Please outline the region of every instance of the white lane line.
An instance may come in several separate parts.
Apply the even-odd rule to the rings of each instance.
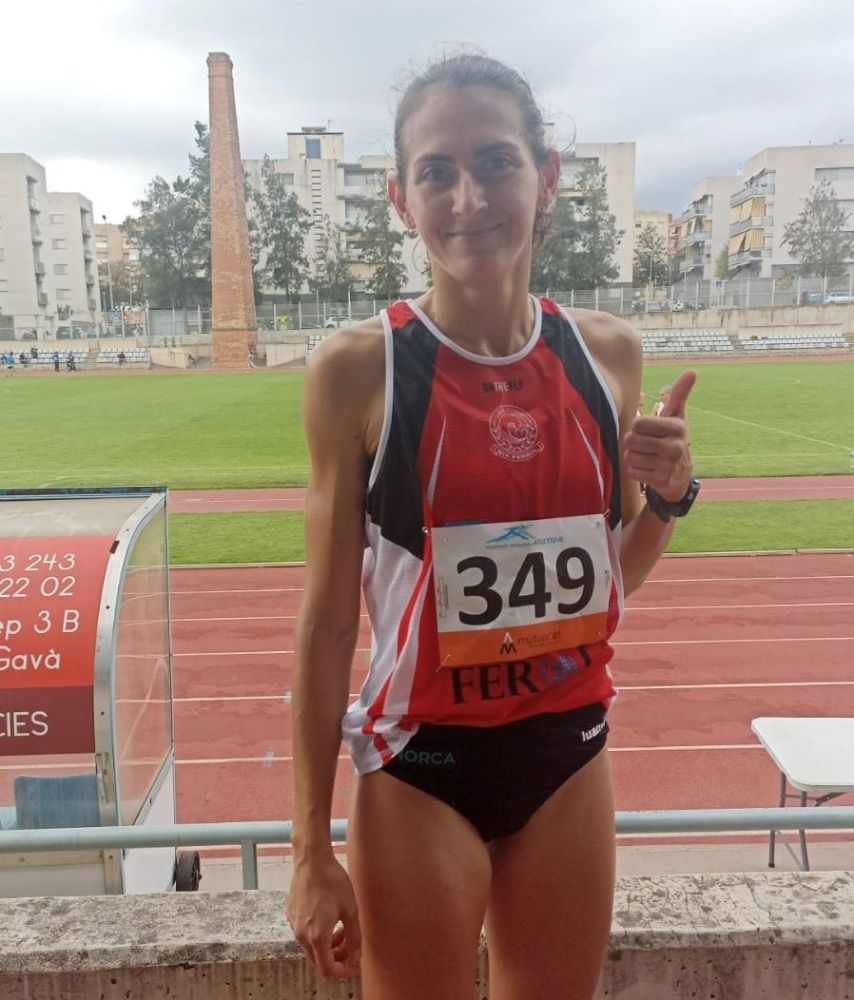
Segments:
[[[819,642],[838,641],[849,642],[854,641],[854,635],[849,636],[795,637],[757,638],[731,639],[722,639],[712,638],[708,639],[648,640],[618,641],[611,644],[615,647],[636,646],[647,646],[729,644],[785,643],[808,642],[815,643]]]
[[[261,593],[303,592],[304,588],[300,587],[279,587],[275,588],[244,588],[187,590],[171,588],[171,595],[192,595]]]
[[[626,607],[625,611],[659,611],[692,610],[727,610],[760,609],[805,608],[846,607],[854,606],[854,602],[816,602],[802,603],[772,602],[770,603],[744,604],[745,603],[701,605],[676,605],[646,606],[630,605]]]
[[[276,649],[270,650],[264,649],[262,650],[230,651],[184,652],[179,653],[173,652],[172,657],[225,656],[279,655],[292,654],[296,653],[294,649]],[[356,648],[353,653],[361,653],[370,652],[370,648]]]
[[[854,642],[854,635],[846,636],[798,637],[753,638],[735,639],[710,639],[648,640],[618,641],[611,644],[615,647],[642,646],[699,645],[779,643],[812,642]],[[295,653],[295,649],[263,649],[259,650],[233,651],[209,651],[173,652],[171,657],[176,658],[226,656],[289,655]],[[371,649],[367,647],[355,648],[354,653],[368,653]]]
[[[618,747],[608,746],[611,753],[657,752],[709,751],[714,750],[763,750],[759,743],[754,744],[722,744],[624,747]],[[291,763],[294,759],[292,755],[275,755],[271,757],[266,755],[262,756],[223,758],[183,758],[176,761],[178,765],[241,764],[260,764],[268,766],[272,762],[280,762]],[[338,755],[337,761],[350,761],[349,754]]]
[[[616,683],[620,694],[631,691],[666,691],[673,692],[690,690],[759,688],[780,688],[803,687],[817,688],[854,686],[854,681],[799,681],[795,682],[748,682],[657,685],[627,685]],[[283,694],[235,695],[217,695],[182,697],[175,697],[171,700],[173,704],[223,702],[268,701],[290,705],[290,691]],[[351,700],[359,697],[359,692],[351,692],[348,696]]]
[[[286,620],[296,620],[298,615],[292,615],[245,616],[223,617],[216,616],[195,618],[171,618],[172,624],[181,622],[185,623],[214,622],[241,621],[263,621]],[[363,613],[358,617],[367,619],[368,615]]]
[[[823,440],[774,427],[720,413],[697,406],[692,406],[693,410],[722,419],[770,432],[811,442],[830,448],[839,448],[849,452],[851,445]]]
[[[652,746],[624,747],[615,747],[609,745],[608,750],[613,753],[660,752],[668,752],[726,750],[757,750],[764,749],[758,742],[749,744],[732,744],[684,745]]]
[[[690,605],[627,606],[625,610],[635,612],[641,611],[666,612],[680,610],[722,610],[803,608],[854,607],[854,602],[834,602],[788,603],[781,603]],[[299,615],[267,615],[265,616],[237,616],[221,617],[215,616],[187,618],[171,618],[172,623],[198,623],[250,621],[295,621]],[[368,619],[368,613],[363,613],[358,616],[362,619]],[[141,621],[128,624],[140,625],[149,623]]]
[[[617,685],[619,692],[634,691],[673,691],[707,689],[776,688],[807,687],[816,688],[842,686],[854,686],[854,681],[804,681],[782,682],[748,682],[654,685]]]
[[[643,586],[694,583],[699,583],[703,584],[723,582],[729,583],[734,582],[769,582],[815,580],[834,580],[841,579],[845,580],[854,579],[854,574],[838,574],[828,575],[771,576],[733,577],[720,577],[716,576],[697,578],[688,578],[650,579],[645,580]],[[701,558],[719,558],[713,556]]]

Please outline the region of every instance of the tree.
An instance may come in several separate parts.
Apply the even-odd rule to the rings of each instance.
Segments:
[[[647,285],[657,286],[669,284],[668,264],[666,243],[660,232],[652,224],[648,223],[642,227],[636,238],[633,267],[633,285],[638,288]]]
[[[328,216],[324,216],[314,263],[314,271],[309,281],[309,288],[320,293],[323,298],[333,301],[341,302],[346,301],[353,284],[353,279],[342,246],[342,233]]]
[[[624,232],[616,228],[616,217],[610,212],[607,199],[607,171],[595,162],[589,162],[579,171],[575,186],[584,192],[583,202],[576,204],[566,197],[559,197],[554,210],[550,234],[535,256],[532,267],[532,280],[536,287],[564,290],[595,288],[614,280],[620,274],[614,263],[614,256]]]
[[[549,229],[543,244],[535,254],[532,261],[531,276],[531,288],[543,292],[551,290],[566,290],[576,287],[573,269],[581,234],[574,204],[567,198],[558,198],[552,213]]]
[[[287,191],[282,175],[277,173],[270,157],[265,154],[261,169],[261,187],[251,188],[254,222],[252,229],[253,255],[258,261],[256,273],[265,285],[283,291],[288,300],[294,300],[308,274],[308,262],[305,251],[305,242],[311,226],[311,215],[299,203],[295,194]]]
[[[725,280],[729,278],[730,274],[729,265],[729,250],[727,245],[724,245],[716,259],[715,273],[715,277],[721,280]]]
[[[373,194],[357,197],[353,201],[358,210],[359,218],[349,231],[350,242],[359,260],[371,266],[372,272],[369,284],[370,290],[379,297],[389,300],[396,298],[402,291],[408,271],[402,261],[402,248],[405,236],[393,226],[390,205],[384,191],[377,189]]]
[[[149,184],[144,197],[135,203],[140,213],[136,218],[130,217],[124,223],[127,233],[141,247],[141,266],[149,302],[156,306],[185,307],[210,302],[210,198],[208,132],[205,125],[195,122],[197,155],[190,155],[190,172],[188,177],[178,176],[171,184],[158,175]]]
[[[854,233],[844,231],[850,214],[842,209],[837,201],[835,191],[829,181],[821,181],[810,189],[802,211],[794,220],[784,226],[782,245],[789,245],[792,257],[797,261],[799,274],[804,277],[817,276],[826,280],[846,273],[846,262],[854,256]]]

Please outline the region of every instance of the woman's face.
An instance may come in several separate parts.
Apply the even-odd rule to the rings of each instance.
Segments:
[[[541,169],[536,166],[524,129],[521,111],[512,96],[484,85],[458,88],[432,86],[404,125],[402,136],[406,173],[403,187],[392,177],[388,190],[399,215],[407,226],[418,230],[430,254],[432,264],[460,281],[479,283],[496,279],[530,263],[533,229],[537,208],[548,209],[555,195],[559,171],[559,158],[555,152]]]

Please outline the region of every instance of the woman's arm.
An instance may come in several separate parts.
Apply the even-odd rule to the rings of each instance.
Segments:
[[[673,530],[673,519],[665,523],[646,506],[640,490],[641,483],[651,486],[667,500],[679,501],[687,491],[693,474],[685,418],[685,402],[696,377],[693,372],[684,373],[673,387],[673,393],[663,414],[658,417],[637,416],[642,376],[642,350],[639,334],[625,321],[605,314],[578,310],[573,315],[612,392],[619,415],[622,530],[620,556],[625,594],[629,594],[641,585],[666,547]]]
[[[340,331],[319,346],[306,372],[303,417],[312,467],[305,511],[306,585],[298,619],[293,693],[294,789],[293,839],[295,870],[288,902],[288,919],[312,962],[325,975],[348,976],[358,970],[359,934],[355,897],[345,872],[335,859],[330,839],[331,803],[341,739],[341,721],[348,702],[352,659],[359,627],[361,566],[364,547],[365,454],[377,388],[382,386],[382,355],[376,352],[376,338],[372,329]]]

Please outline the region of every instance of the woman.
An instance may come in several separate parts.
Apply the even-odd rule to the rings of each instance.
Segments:
[[[531,256],[558,193],[559,154],[545,147],[543,121],[525,81],[493,59],[466,55],[439,62],[409,86],[397,112],[395,168],[388,195],[407,228],[418,231],[430,255],[434,287],[420,298],[328,338],[316,351],[306,375],[304,417],[313,470],[306,507],[307,583],[299,620],[294,688],[294,874],[288,904],[288,919],[311,962],[324,975],[362,974],[364,1000],[471,1000],[480,931],[485,923],[489,949],[491,1000],[590,998],[595,986],[610,926],[614,866],[613,805],[605,743],[611,688],[608,639],[619,620],[623,593],[641,584],[672,532],[669,513],[694,490],[682,412],[694,375],[676,382],[668,418],[636,418],[641,378],[640,339],[628,325],[610,316],[575,309],[570,319],[555,303],[528,295]],[[333,857],[329,835],[332,790],[342,731],[359,772],[348,834],[348,875]],[[359,623],[361,577],[373,631],[371,670],[349,710],[350,669]],[[651,484],[652,499],[642,506],[639,481]]]

